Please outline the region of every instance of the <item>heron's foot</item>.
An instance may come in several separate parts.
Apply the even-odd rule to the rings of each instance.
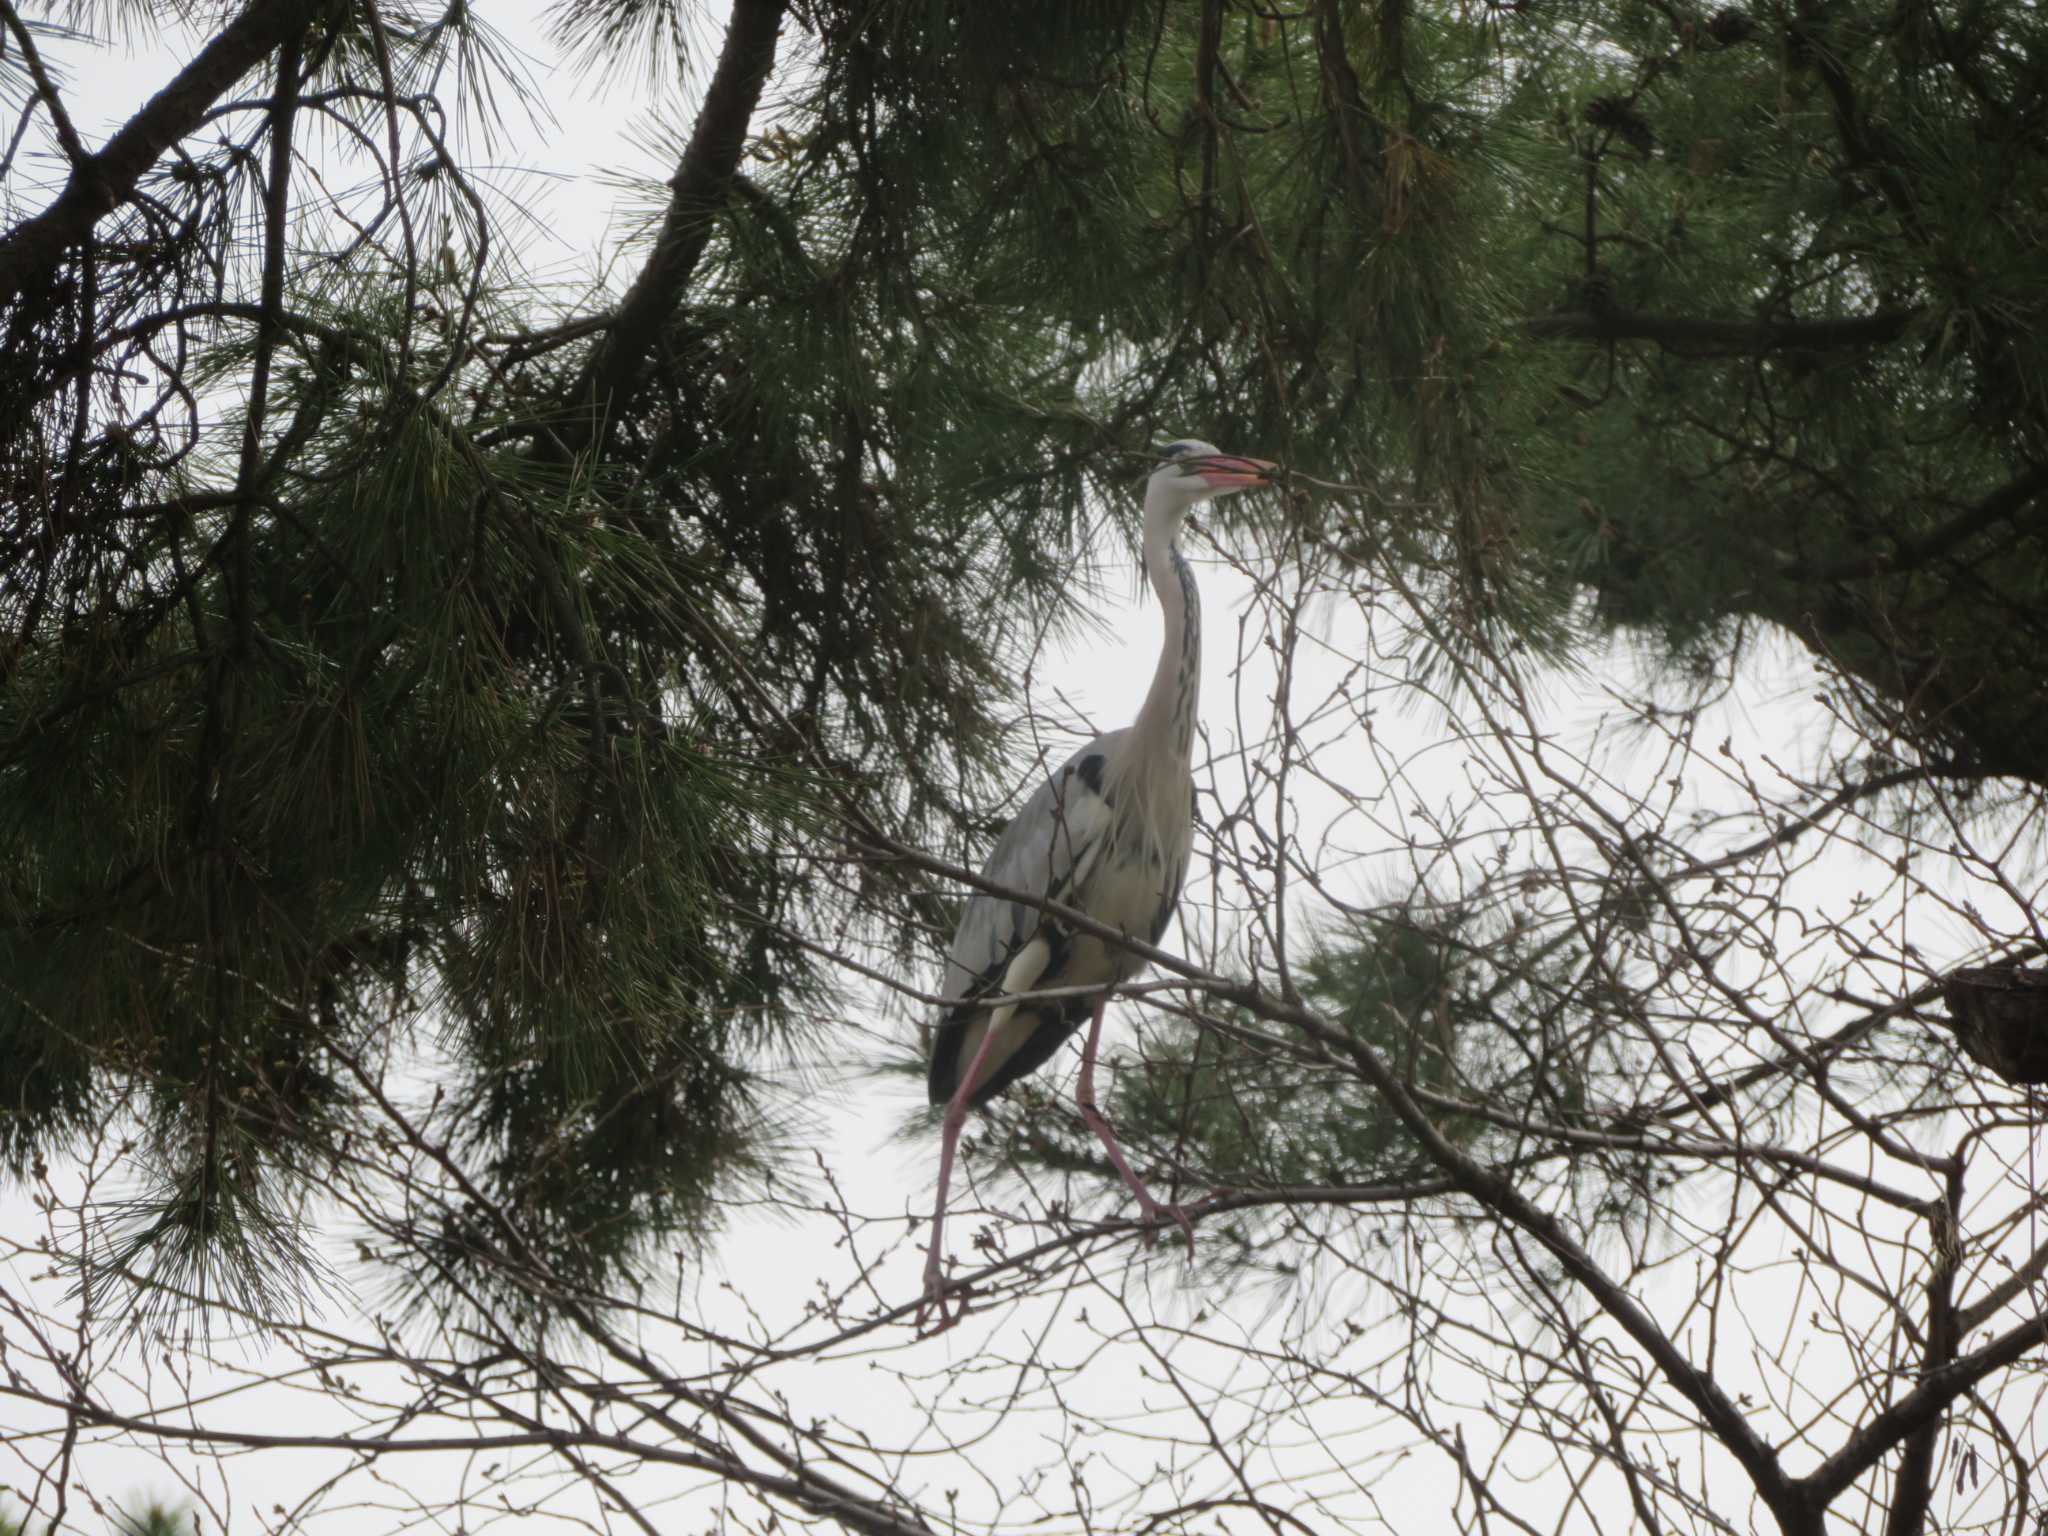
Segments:
[[[1178,1225],[1186,1239],[1189,1261],[1193,1259],[1195,1236],[1191,1218],[1206,1201],[1197,1201],[1192,1207],[1158,1202],[1147,1194],[1138,1195],[1142,1240],[1148,1248],[1154,1243],[1159,1229],[1169,1220]]]
[[[957,1298],[957,1310],[948,1314],[946,1287],[939,1251],[935,1243],[925,1271],[923,1293],[913,1320],[913,1326],[923,1338],[936,1336],[963,1320],[967,1312],[967,1292],[963,1285]],[[933,1316],[932,1326],[926,1329],[927,1315]]]

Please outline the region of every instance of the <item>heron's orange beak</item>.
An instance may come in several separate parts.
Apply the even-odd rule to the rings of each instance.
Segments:
[[[1278,466],[1272,462],[1245,457],[1220,455],[1206,460],[1200,472],[1202,480],[1212,488],[1222,489],[1270,483],[1272,473]]]

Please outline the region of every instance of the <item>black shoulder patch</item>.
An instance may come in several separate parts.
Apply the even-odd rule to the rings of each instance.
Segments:
[[[1103,775],[1106,763],[1104,755],[1100,753],[1091,753],[1079,760],[1075,770],[1088,788],[1099,796],[1103,794]]]

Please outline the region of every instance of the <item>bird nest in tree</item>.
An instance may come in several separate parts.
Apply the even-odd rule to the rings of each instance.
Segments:
[[[2027,969],[2015,963],[1957,970],[1944,981],[1944,996],[1955,1032],[1965,1052],[2007,1081],[2016,1084],[2048,1084],[2048,970]]]

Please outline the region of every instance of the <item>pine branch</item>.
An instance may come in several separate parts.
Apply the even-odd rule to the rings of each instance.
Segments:
[[[1378,153],[1378,145],[1363,144],[1361,130],[1377,139],[1376,126],[1364,99],[1364,92],[1346,51],[1342,19],[1335,0],[1319,0],[1314,19],[1316,52],[1321,71],[1322,101],[1336,128],[1348,178],[1362,208],[1377,209],[1379,199],[1368,166]]]
[[[0,237],[0,304],[9,303],[55,267],[68,248],[90,238],[94,225],[126,200],[149,169],[182,138],[197,130],[214,101],[288,39],[304,30],[319,9],[313,0],[258,0],[221,30],[176,78],[156,95],[99,150],[79,163],[52,205]]]
[[[687,288],[709,239],[714,220],[731,195],[747,133],[774,60],[786,0],[736,0],[721,55],[689,141],[670,183],[673,194],[652,254],[613,315],[610,324],[570,393],[577,419],[554,434],[563,457],[576,457],[601,442],[630,393],[633,379]]]
[[[1896,339],[1920,316],[1920,309],[1882,310],[1870,315],[1824,320],[1740,320],[1661,315],[1605,307],[1559,312],[1526,320],[1527,333],[1540,339],[1592,341],[1648,340],[1673,353],[1684,355],[1755,354],[1786,350],[1828,350],[1882,345]]]
[[[89,158],[54,80],[43,63],[32,32],[10,3],[0,0],[0,19],[21,55],[35,87],[35,97],[40,98],[50,115],[61,146],[68,160],[76,167]]]
[[[1947,522],[1918,538],[1902,539],[1894,552],[1819,565],[1794,562],[1782,572],[1791,579],[1808,582],[1856,580],[1912,570],[1945,554],[1977,534],[2016,517],[2048,490],[2048,466],[2039,466],[1995,490]]]

